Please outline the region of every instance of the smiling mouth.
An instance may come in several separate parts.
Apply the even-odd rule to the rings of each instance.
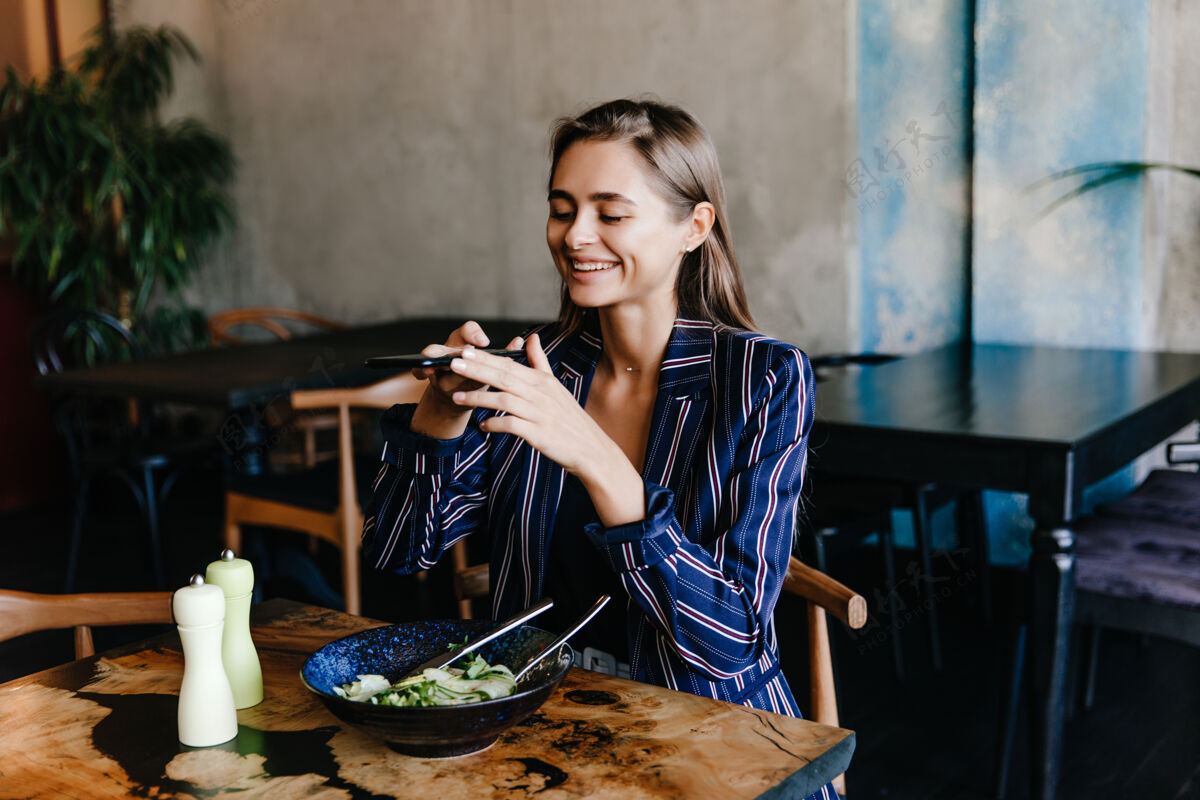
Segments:
[[[583,261],[571,260],[571,265],[573,270],[581,272],[596,272],[611,269],[619,265],[620,262],[604,261]]]

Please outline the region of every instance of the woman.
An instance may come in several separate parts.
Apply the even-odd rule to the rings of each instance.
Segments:
[[[427,355],[463,348],[449,370],[419,372],[431,382],[418,405],[391,408],[383,422],[387,446],[364,528],[365,558],[377,567],[405,572],[430,568],[452,543],[477,530],[490,535],[493,617],[504,618],[548,594],[565,621],[574,618],[602,591],[613,593],[612,616],[580,633],[619,660],[627,660],[634,679],[784,714],[800,714],[779,667],[772,615],[787,569],[795,508],[803,480],[807,438],[813,414],[813,376],[805,355],[791,346],[754,333],[726,223],[724,192],[714,148],[699,123],[678,107],[621,99],[557,124],[552,145],[547,243],[563,283],[559,320],[508,346],[525,349],[527,364],[479,351],[490,343],[481,327],[469,321]]]

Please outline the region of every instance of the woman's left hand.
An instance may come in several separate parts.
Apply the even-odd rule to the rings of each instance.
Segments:
[[[509,433],[519,437],[568,471],[582,478],[603,471],[603,463],[619,455],[628,465],[628,460],[613,440],[601,429],[553,374],[537,334],[532,334],[525,345],[530,367],[468,347],[451,364],[451,369],[460,375],[485,385],[481,389],[455,392],[452,396],[455,404],[501,411],[506,415],[489,417],[481,423],[481,428],[490,433]]]
[[[486,386],[480,389],[454,392],[451,399],[460,405],[502,411],[505,415],[488,417],[479,424],[488,433],[509,433],[522,439],[545,456],[579,478],[590,496],[601,523],[609,528],[643,519],[645,514],[644,485],[640,474],[613,439],[598,425],[553,374],[536,333],[525,343],[530,367],[474,349],[467,349],[451,363],[451,370]]]

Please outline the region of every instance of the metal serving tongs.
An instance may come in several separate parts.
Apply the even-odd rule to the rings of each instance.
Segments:
[[[518,684],[530,671],[549,655],[556,653],[563,644],[571,637],[585,626],[611,599],[610,595],[605,594],[600,596],[590,609],[566,631],[552,642],[544,649],[537,654],[516,673],[514,682]]]
[[[465,655],[470,653],[525,623],[549,609],[553,606],[553,599],[545,598],[490,630],[481,637],[464,645],[452,647],[415,667],[399,678],[396,682],[421,673],[426,669],[442,669]]]

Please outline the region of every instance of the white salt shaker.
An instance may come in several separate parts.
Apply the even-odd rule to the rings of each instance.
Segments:
[[[184,652],[184,673],[180,691],[178,711],[178,729],[180,742],[187,746],[206,747],[229,741],[237,735],[237,719],[232,690],[222,663],[222,639],[226,602],[222,589],[214,584],[206,584],[203,576],[193,575],[189,585],[175,591],[173,599],[173,610]]]

